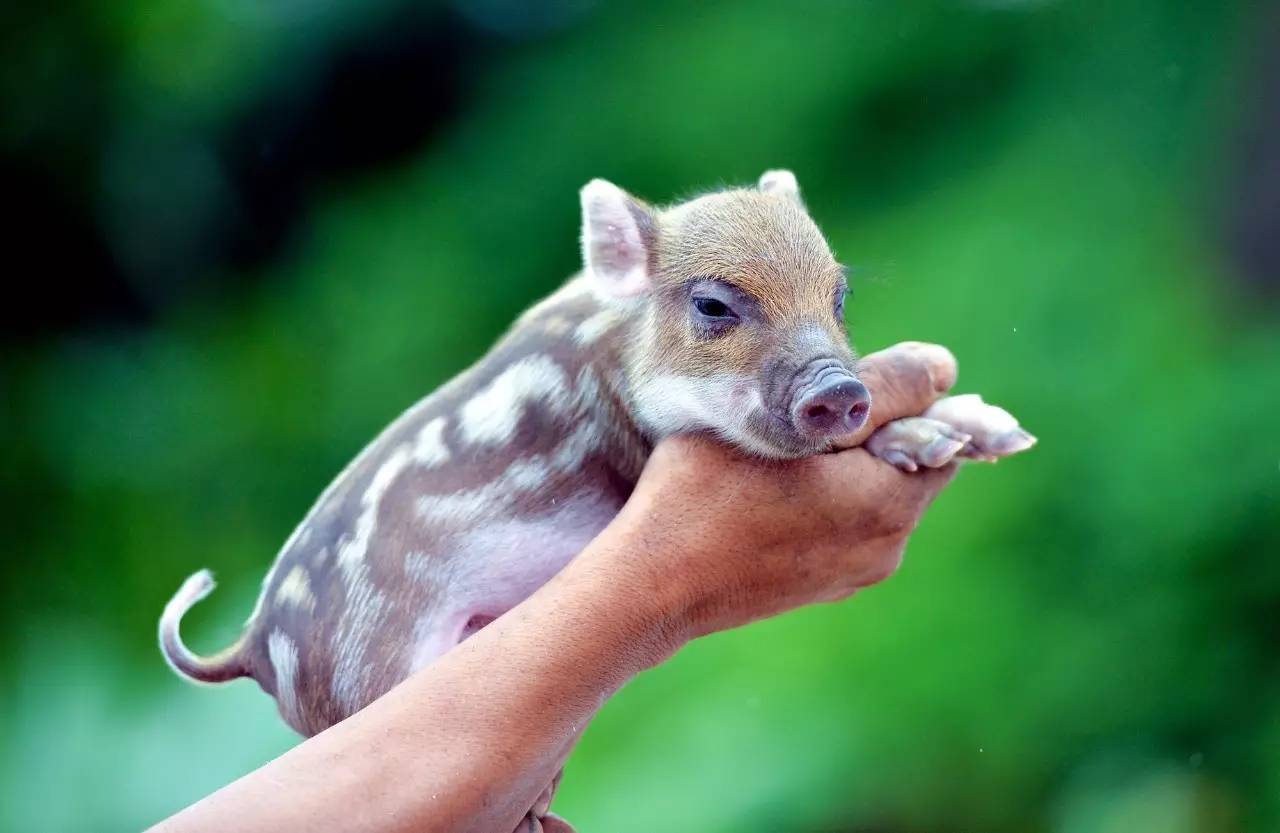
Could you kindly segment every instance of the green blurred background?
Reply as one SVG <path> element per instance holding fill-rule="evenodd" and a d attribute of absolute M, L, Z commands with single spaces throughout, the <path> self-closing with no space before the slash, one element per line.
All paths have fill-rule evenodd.
<path fill-rule="evenodd" d="M 864 352 L 907 338 L 945 342 L 961 357 L 961 386 L 1013 409 L 1042 440 L 1035 452 L 995 467 L 968 467 L 924 522 L 897 577 L 848 603 L 809 609 L 700 642 L 626 688 L 600 715 L 571 761 L 556 807 L 583 831 L 1050 831 L 1054 833 L 1280 831 L 1280 60 L 1280 20 L 1266 3 L 1056 2 L 526 3 L 496 0 L 428 4 L 389 0 L 72 0 L 7 8 L 0 43 L 0 163 L 8 199 L 0 386 L 5 534 L 0 639 L 0 826 L 15 831 L 135 831 L 228 782 L 296 742 L 252 681 L 206 690 L 181 684 L 160 661 L 153 630 L 162 605 L 190 571 L 212 566 L 223 586 L 187 619 L 190 642 L 208 651 L 234 638 L 276 549 L 332 475 L 393 416 L 476 358 L 516 314 L 577 268 L 577 187 L 600 175 L 656 201 L 790 167 L 839 256 L 857 269 L 848 319 Z"/>

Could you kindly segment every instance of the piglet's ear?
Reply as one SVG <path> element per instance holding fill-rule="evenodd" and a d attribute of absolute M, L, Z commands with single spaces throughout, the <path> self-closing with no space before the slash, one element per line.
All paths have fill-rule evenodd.
<path fill-rule="evenodd" d="M 779 169 L 767 171 L 761 176 L 757 186 L 761 191 L 787 197 L 798 204 L 803 205 L 797 180 L 792 171 Z"/>
<path fill-rule="evenodd" d="M 647 291 L 652 283 L 649 271 L 650 251 L 654 243 L 656 227 L 650 208 L 613 184 L 601 179 L 594 179 L 581 189 L 582 219 L 582 246 L 585 270 L 606 295 L 617 297 L 634 297 Z"/>

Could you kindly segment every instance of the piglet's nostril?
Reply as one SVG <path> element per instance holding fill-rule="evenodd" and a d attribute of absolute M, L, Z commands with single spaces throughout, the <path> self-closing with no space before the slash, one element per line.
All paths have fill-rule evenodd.
<path fill-rule="evenodd" d="M 812 420 L 830 419 L 831 413 L 830 409 L 823 405 L 819 404 L 810 406 L 807 410 L 805 415 L 807 419 Z"/>

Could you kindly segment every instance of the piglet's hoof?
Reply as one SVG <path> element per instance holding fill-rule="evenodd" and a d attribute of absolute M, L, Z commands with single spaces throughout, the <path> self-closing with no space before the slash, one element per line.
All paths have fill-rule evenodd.
<path fill-rule="evenodd" d="M 1024 451 L 1036 444 L 1036 437 L 1021 428 L 1017 420 L 1006 410 L 984 402 L 978 394 L 967 394 L 942 398 L 925 412 L 926 418 L 943 422 L 958 431 L 969 435 L 971 439 L 960 453 L 960 456 L 983 461 L 992 461 Z"/>
<path fill-rule="evenodd" d="M 865 444 L 865 448 L 871 453 L 905 471 L 914 472 L 920 467 L 937 468 L 947 464 L 971 442 L 971 436 L 935 419 L 918 417 L 895 420 L 883 426 L 872 435 Z"/>

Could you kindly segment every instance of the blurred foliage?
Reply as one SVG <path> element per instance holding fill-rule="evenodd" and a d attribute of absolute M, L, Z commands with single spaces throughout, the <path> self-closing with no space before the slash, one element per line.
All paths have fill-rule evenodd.
<path fill-rule="evenodd" d="M 5 10 L 0 135 L 6 171 L 25 179 L 14 246 L 40 258 L 9 272 L 11 322 L 0 364 L 0 423 L 8 443 L 2 485 L 9 544 L 3 566 L 0 826 L 15 830 L 136 830 L 236 777 L 295 742 L 252 682 L 199 690 L 175 681 L 153 647 L 157 613 L 185 575 L 206 564 L 220 572 L 224 587 L 188 617 L 192 642 L 207 650 L 232 640 L 274 551 L 332 475 L 392 416 L 475 359 L 519 311 L 576 269 L 576 188 L 600 175 L 657 201 L 790 166 L 840 257 L 858 270 L 849 322 L 863 351 L 907 338 L 945 342 L 962 358 L 961 387 L 1011 407 L 1042 440 L 1035 453 L 1000 466 L 968 468 L 919 529 L 900 575 L 846 604 L 809 609 L 697 643 L 627 688 L 601 714 L 570 763 L 556 808 L 584 831 L 1117 831 L 1280 831 L 1280 438 L 1280 342 L 1274 298 L 1239 281 L 1221 234 L 1266 25 L 1262 5 L 1116 2 L 747 2 L 623 4 L 305 0 L 125 0 Z"/>

